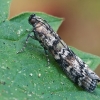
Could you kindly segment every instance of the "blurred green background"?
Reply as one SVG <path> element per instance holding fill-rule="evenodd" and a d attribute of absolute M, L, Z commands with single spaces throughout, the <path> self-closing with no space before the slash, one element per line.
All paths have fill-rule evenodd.
<path fill-rule="evenodd" d="M 63 23 L 60 28 L 59 27 L 58 33 L 63 40 L 69 45 L 74 47 L 80 50 L 90 53 L 100 56 L 100 0 L 54 0 L 56 1 L 52 0 L 12 0 L 12 1 L 9 18 L 11 18 L 23 12 L 30 11 L 35 12 L 33 11 L 44 12 L 55 16 L 62 17 L 65 19 Z M 96 70 L 96 73 L 100 76 L 99 70 L 100 72 L 100 68 L 99 66 Z"/>

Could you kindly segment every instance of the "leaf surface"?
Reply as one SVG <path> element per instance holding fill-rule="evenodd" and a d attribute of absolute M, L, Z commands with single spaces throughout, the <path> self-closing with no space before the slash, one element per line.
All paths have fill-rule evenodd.
<path fill-rule="evenodd" d="M 24 13 L 13 18 L 9 20 L 7 20 L 9 13 L 9 9 L 11 0 L 0 0 L 0 8 L 1 6 L 0 17 L 0 100 L 51 100 L 99 100 L 100 98 L 100 87 L 99 85 L 93 93 L 89 93 L 80 88 L 67 78 L 64 73 L 51 55 L 49 55 L 50 59 L 50 65 L 49 67 L 45 66 L 47 65 L 47 61 L 43 49 L 38 42 L 32 39 L 30 39 L 28 44 L 24 52 L 17 54 L 18 51 L 22 48 L 28 33 L 26 32 L 26 28 L 27 29 L 31 30 L 32 28 L 33 27 L 28 24 L 28 17 L 29 17 L 31 13 Z M 96 56 L 90 54 L 84 53 L 72 47 L 73 51 L 85 61 L 90 67 L 90 68 L 94 70 L 100 62 L 100 58 Z M 36 14 L 44 19 L 52 26 L 55 31 L 57 31 L 63 20 L 63 19 L 51 16 L 47 14 L 43 13 L 35 12 L 35 14 Z M 2 13 L 5 12 L 5 14 Z"/>

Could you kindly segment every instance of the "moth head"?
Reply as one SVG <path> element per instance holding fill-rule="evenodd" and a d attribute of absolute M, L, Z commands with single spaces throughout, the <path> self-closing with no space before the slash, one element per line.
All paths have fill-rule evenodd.
<path fill-rule="evenodd" d="M 36 23 L 37 19 L 35 14 L 34 14 L 30 15 L 30 16 L 28 20 L 31 25 L 34 25 Z"/>

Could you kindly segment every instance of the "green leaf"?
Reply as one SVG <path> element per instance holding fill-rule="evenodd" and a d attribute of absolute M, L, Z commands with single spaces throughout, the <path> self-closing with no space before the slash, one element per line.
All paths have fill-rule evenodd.
<path fill-rule="evenodd" d="M 0 23 L 3 21 L 7 20 L 9 14 L 8 10 L 9 11 L 10 4 L 11 0 L 0 0 Z"/>
<path fill-rule="evenodd" d="M 37 41 L 30 39 L 28 44 L 24 52 L 19 54 L 17 54 L 17 50 L 18 51 L 22 48 L 28 33 L 26 32 L 26 28 L 27 29 L 31 30 L 32 28 L 33 27 L 28 24 L 28 17 L 29 17 L 31 13 L 24 13 L 13 18 L 9 20 L 7 20 L 9 8 L 8 10 L 11 0 L 1 0 L 0 4 L 1 9 L 0 13 L 2 16 L 0 19 L 1 23 L 0 24 L 0 100 L 51 100 L 99 100 L 100 98 L 100 87 L 99 85 L 93 93 L 89 93 L 80 88 L 67 78 L 64 73 L 60 68 L 58 64 L 54 61 L 53 57 L 50 54 L 50 62 L 51 62 L 49 67 L 46 67 L 47 63 L 43 48 L 40 45 Z M 78 55 L 79 56 L 88 63 L 89 61 L 90 68 L 95 69 L 99 63 L 100 62 L 100 58 L 99 57 L 84 53 L 73 48 L 73 49 Z M 37 15 L 45 19 L 53 28 L 56 32 L 59 27 L 63 20 L 63 19 L 51 16 L 44 13 L 39 13 L 35 12 Z M 5 14 L 1 13 L 5 12 Z M 1 6 L 4 5 L 6 6 Z"/>

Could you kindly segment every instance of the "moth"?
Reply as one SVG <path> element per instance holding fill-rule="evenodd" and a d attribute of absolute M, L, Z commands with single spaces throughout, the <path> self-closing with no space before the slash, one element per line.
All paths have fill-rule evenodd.
<path fill-rule="evenodd" d="M 52 54 L 54 58 L 61 67 L 65 73 L 70 79 L 71 80 L 79 86 L 86 90 L 86 91 L 93 92 L 96 87 L 98 82 L 100 82 L 100 77 L 88 67 L 89 66 L 73 52 L 67 45 L 51 27 L 47 22 L 47 21 L 38 16 L 37 16 L 34 14 L 30 15 L 30 16 L 28 20 L 30 25 L 31 24 L 33 26 L 33 30 L 28 34 L 25 45 L 21 50 L 20 52 L 22 52 L 26 46 L 27 43 L 29 38 L 31 37 L 33 39 L 37 40 L 41 45 L 44 49 L 46 56 L 48 57 L 47 51 Z M 49 58 L 48 60 L 48 65 L 49 63 Z M 33 32 L 33 34 L 30 33 Z"/>

